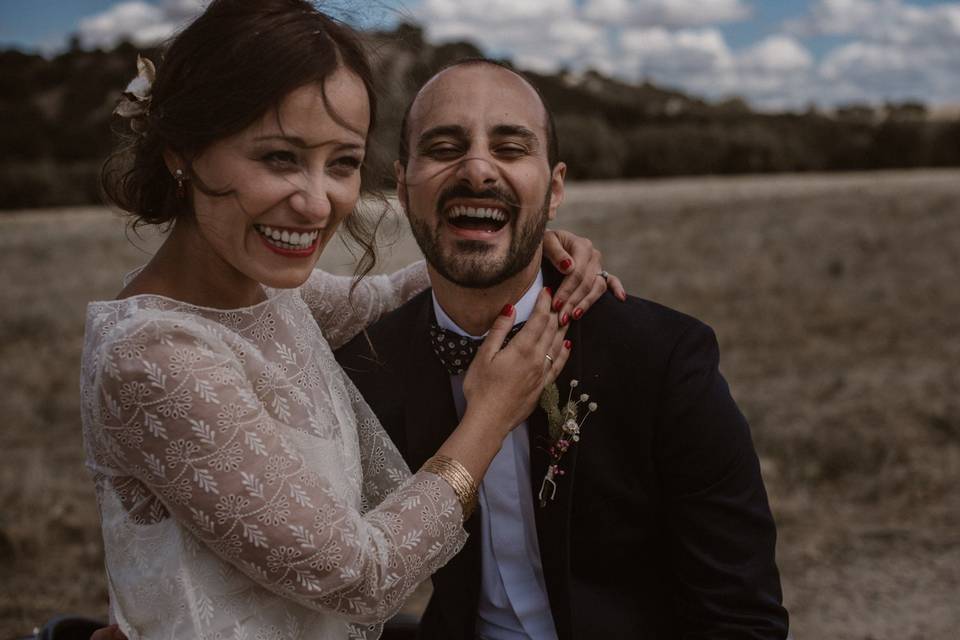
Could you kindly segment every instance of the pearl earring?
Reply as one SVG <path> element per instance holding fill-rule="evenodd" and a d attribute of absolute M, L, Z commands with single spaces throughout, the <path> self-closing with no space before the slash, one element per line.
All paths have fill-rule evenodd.
<path fill-rule="evenodd" d="M 182 169 L 179 168 L 174 171 L 174 178 L 176 182 L 176 194 L 177 198 L 182 199 L 185 197 L 186 193 L 184 184 L 186 179 Z"/>

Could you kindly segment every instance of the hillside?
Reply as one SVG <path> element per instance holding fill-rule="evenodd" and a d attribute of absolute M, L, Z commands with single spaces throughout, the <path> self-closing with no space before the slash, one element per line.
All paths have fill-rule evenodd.
<path fill-rule="evenodd" d="M 855 104 L 827 114 L 812 108 L 805 113 L 759 114 L 738 98 L 716 103 L 648 83 L 631 85 L 591 71 L 579 75 L 563 71 L 553 75 L 529 74 L 555 112 L 562 151 L 571 179 L 599 179 L 681 175 L 860 170 L 960 165 L 960 120 L 927 117 L 927 109 L 921 104 L 888 105 L 881 109 Z M 114 102 L 134 72 L 137 48 L 123 43 L 112 51 L 84 50 L 76 46 L 50 59 L 13 50 L 0 51 L 0 209 L 98 203 L 96 175 L 100 164 L 111 148 L 110 116 Z M 435 45 L 426 41 L 420 28 L 403 24 L 394 31 L 367 33 L 381 91 L 382 117 L 374 142 L 381 159 L 392 160 L 400 118 L 416 87 L 441 66 L 462 57 L 483 55 L 476 46 L 466 42 Z M 384 185 L 390 184 L 389 172 L 382 172 Z M 158 60 L 158 50 L 142 52 Z"/>

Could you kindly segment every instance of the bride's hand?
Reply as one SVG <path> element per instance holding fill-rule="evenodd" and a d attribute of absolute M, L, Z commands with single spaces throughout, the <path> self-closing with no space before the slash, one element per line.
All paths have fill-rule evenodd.
<path fill-rule="evenodd" d="M 476 355 L 464 378 L 463 390 L 467 403 L 467 412 L 483 418 L 486 423 L 501 426 L 503 438 L 518 424 L 525 420 L 533 410 L 544 387 L 554 381 L 567 361 L 571 344 L 564 339 L 567 327 L 560 327 L 556 312 L 551 310 L 552 301 L 549 289 L 544 288 L 538 296 L 534 310 L 524 326 L 506 347 L 500 347 L 513 325 L 515 310 L 510 306 L 497 318 Z"/>
<path fill-rule="evenodd" d="M 608 288 L 621 301 L 626 300 L 626 292 L 618 277 L 605 273 L 601 264 L 602 256 L 590 240 L 563 230 L 548 230 L 544 237 L 543 245 L 544 255 L 565 277 L 554 297 L 554 310 L 558 312 L 559 321 L 564 325 L 571 320 L 577 320 Z"/>

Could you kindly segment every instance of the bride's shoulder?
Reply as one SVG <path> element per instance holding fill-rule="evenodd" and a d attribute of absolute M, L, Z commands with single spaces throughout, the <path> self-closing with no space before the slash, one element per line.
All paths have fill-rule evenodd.
<path fill-rule="evenodd" d="M 344 284 L 348 285 L 351 281 L 349 277 L 336 275 L 318 268 L 314 268 L 304 283 L 297 288 L 304 298 L 321 293 L 326 293 L 332 289 L 340 289 Z"/>
<path fill-rule="evenodd" d="M 177 306 L 158 296 L 137 295 L 117 300 L 89 303 L 87 313 L 85 351 L 94 350 L 110 354 L 124 353 L 126 357 L 142 357 L 185 348 L 206 350 L 224 342 L 222 325 Z"/>
<path fill-rule="evenodd" d="M 143 306 L 144 299 L 129 298 L 115 302 L 131 308 L 115 316 L 116 321 L 85 343 L 81 366 L 83 373 L 82 382 L 99 388 L 112 397 L 126 393 L 131 383 L 161 390 L 184 384 L 187 379 L 201 371 L 205 377 L 203 383 L 197 382 L 195 390 L 203 397 L 214 397 L 218 388 L 225 387 L 234 388 L 244 380 L 244 363 L 250 357 L 248 346 L 231 339 L 222 326 L 205 318 L 182 311 Z"/>

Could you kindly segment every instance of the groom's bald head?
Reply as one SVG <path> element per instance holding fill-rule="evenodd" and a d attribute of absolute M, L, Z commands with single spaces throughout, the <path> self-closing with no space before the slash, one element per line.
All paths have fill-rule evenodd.
<path fill-rule="evenodd" d="M 409 132 L 411 115 L 425 89 L 437 78 L 451 69 L 471 65 L 486 65 L 503 69 L 513 74 L 530 87 L 537 96 L 544 113 L 544 126 L 546 134 L 547 148 L 547 160 L 552 169 L 559 161 L 559 145 L 553 116 L 542 94 L 536 86 L 531 83 L 529 79 L 506 64 L 498 61 L 485 58 L 464 58 L 444 66 L 424 83 L 419 89 L 405 110 L 401 123 L 398 151 L 398 160 L 404 166 L 408 164 L 410 149 Z"/>

